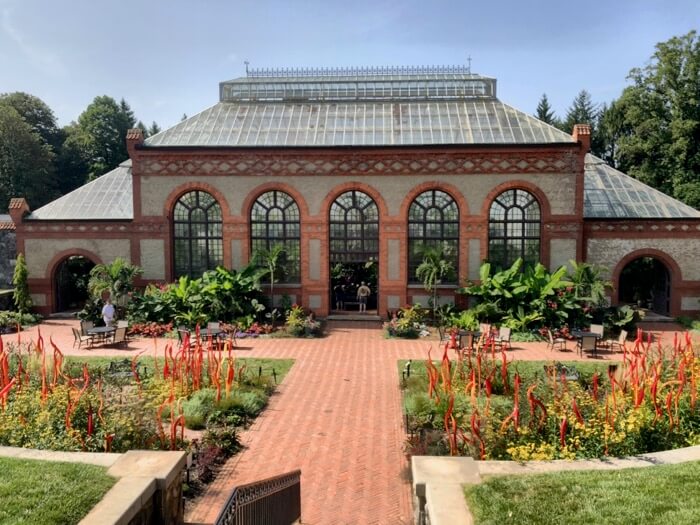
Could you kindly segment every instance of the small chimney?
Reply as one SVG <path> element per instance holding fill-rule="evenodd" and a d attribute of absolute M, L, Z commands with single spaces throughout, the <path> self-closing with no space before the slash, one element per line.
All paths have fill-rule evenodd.
<path fill-rule="evenodd" d="M 13 222 L 16 226 L 22 223 L 24 215 L 28 214 L 30 210 L 29 206 L 25 198 L 11 198 L 9 204 L 8 210 Z"/>
<path fill-rule="evenodd" d="M 142 144 L 143 144 L 144 140 L 143 131 L 138 128 L 128 129 L 126 136 L 127 149 L 129 157 L 133 159 L 134 155 L 135 149 Z"/>
<path fill-rule="evenodd" d="M 589 124 L 575 124 L 573 130 L 572 135 L 575 141 L 581 144 L 583 149 L 584 153 L 589 153 L 591 146 L 591 128 Z"/>

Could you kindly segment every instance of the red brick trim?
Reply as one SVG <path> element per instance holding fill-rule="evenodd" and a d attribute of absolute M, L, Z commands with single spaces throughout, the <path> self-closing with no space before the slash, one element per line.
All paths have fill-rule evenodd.
<path fill-rule="evenodd" d="M 672 257 L 663 251 L 651 248 L 642 248 L 634 251 L 625 255 L 616 265 L 612 273 L 612 281 L 615 288 L 615 293 L 612 299 L 612 304 L 615 305 L 619 304 L 619 297 L 620 277 L 623 270 L 628 264 L 636 259 L 644 257 L 652 257 L 662 262 L 670 273 L 671 285 L 670 312 L 672 316 L 680 315 L 681 307 L 681 298 L 680 289 L 683 288 L 683 282 L 682 273 L 680 267 Z"/>
<path fill-rule="evenodd" d="M 169 222 L 172 220 L 172 216 L 175 204 L 185 193 L 197 190 L 206 192 L 212 195 L 218 202 L 222 209 L 222 217 L 224 221 L 231 216 L 230 208 L 224 194 L 215 187 L 209 184 L 199 181 L 191 181 L 180 185 L 172 190 L 165 200 L 163 211 L 163 217 L 167 217 Z"/>

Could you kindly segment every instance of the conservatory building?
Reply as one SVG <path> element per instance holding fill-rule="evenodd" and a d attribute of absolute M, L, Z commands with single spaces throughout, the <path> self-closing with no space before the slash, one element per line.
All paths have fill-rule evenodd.
<path fill-rule="evenodd" d="M 143 268 L 142 282 L 169 282 L 182 275 L 196 276 L 219 265 L 238 270 L 260 249 L 283 248 L 275 292 L 325 317 L 337 309 L 356 310 L 355 290 L 363 280 L 371 286 L 369 309 L 381 314 L 409 303 L 428 304 L 428 295 L 416 274 L 427 248 L 436 248 L 455 270 L 440 285 L 440 302 L 454 302 L 457 285 L 477 279 L 484 260 L 505 268 L 518 258 L 556 268 L 572 259 L 603 265 L 614 284 L 611 303 L 641 302 L 661 315 L 694 315 L 700 310 L 700 212 L 618 171 L 590 154 L 590 128 L 578 124 L 569 135 L 497 99 L 497 81 L 457 68 L 348 69 L 248 71 L 245 77 L 220 83 L 217 104 L 145 140 L 140 130 L 131 130 L 126 137 L 130 159 L 109 173 L 36 210 L 23 199 L 12 199 L 9 211 L 16 229 L 17 250 L 26 255 L 33 301 L 43 314 L 72 308 L 79 299 L 70 279 L 92 266 L 122 257 Z"/>

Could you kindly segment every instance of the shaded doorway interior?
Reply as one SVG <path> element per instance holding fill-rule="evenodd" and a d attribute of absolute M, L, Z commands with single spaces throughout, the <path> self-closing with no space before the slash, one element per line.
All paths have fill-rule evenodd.
<path fill-rule="evenodd" d="M 367 313 L 376 314 L 378 301 L 379 217 L 377 205 L 369 195 L 357 190 L 352 190 L 339 195 L 330 207 L 329 226 L 329 265 L 331 310 L 336 313 L 360 311 L 357 290 L 363 281 L 369 286 L 371 293 L 367 302 Z"/>
<path fill-rule="evenodd" d="M 653 257 L 641 257 L 632 261 L 625 266 L 620 275 L 619 286 L 619 302 L 645 308 L 662 315 L 669 315 L 670 309 L 671 280 L 669 271 L 663 262 Z"/>
<path fill-rule="evenodd" d="M 91 270 L 95 265 L 92 261 L 82 256 L 70 256 L 62 261 L 56 269 L 54 276 L 55 312 L 69 311 L 82 309 L 89 297 L 88 287 L 89 275 Z"/>
<path fill-rule="evenodd" d="M 371 292 L 367 302 L 367 312 L 376 313 L 377 305 L 378 264 L 374 261 L 369 261 L 365 263 L 337 263 L 332 266 L 331 271 L 332 309 L 335 313 L 346 311 L 351 312 L 357 312 L 359 308 L 357 296 L 357 290 L 363 281 L 370 288 Z"/>

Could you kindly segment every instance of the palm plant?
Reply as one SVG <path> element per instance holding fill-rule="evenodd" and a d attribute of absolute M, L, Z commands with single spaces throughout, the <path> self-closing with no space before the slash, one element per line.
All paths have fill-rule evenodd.
<path fill-rule="evenodd" d="M 600 306 L 606 303 L 606 290 L 612 287 L 612 282 L 603 278 L 603 274 L 607 271 L 603 267 L 583 262 L 578 263 L 570 259 L 569 263 L 572 269 L 569 278 L 572 284 L 573 290 L 576 298 L 590 302 L 593 306 Z"/>
<path fill-rule="evenodd" d="M 140 267 L 133 265 L 121 258 L 116 258 L 112 263 L 95 265 L 90 272 L 90 278 L 88 284 L 88 289 L 92 297 L 96 299 L 100 298 L 108 291 L 114 303 L 122 307 L 128 302 L 128 296 L 134 289 L 134 283 L 135 279 L 142 275 L 143 271 Z"/>
<path fill-rule="evenodd" d="M 425 289 L 432 294 L 433 322 L 436 318 L 438 284 L 439 286 L 445 278 L 450 278 L 454 273 L 454 267 L 451 261 L 446 259 L 442 249 L 428 246 L 424 246 L 422 250 L 423 260 L 416 270 L 416 275 L 423 283 Z"/>
<path fill-rule="evenodd" d="M 286 253 L 286 249 L 283 244 L 277 243 L 268 248 L 257 248 L 254 253 L 253 260 L 259 265 L 263 267 L 268 271 L 269 275 L 271 309 L 269 316 L 271 319 L 273 326 L 279 313 L 274 307 L 274 291 L 275 275 L 280 266 L 283 257 Z"/>

